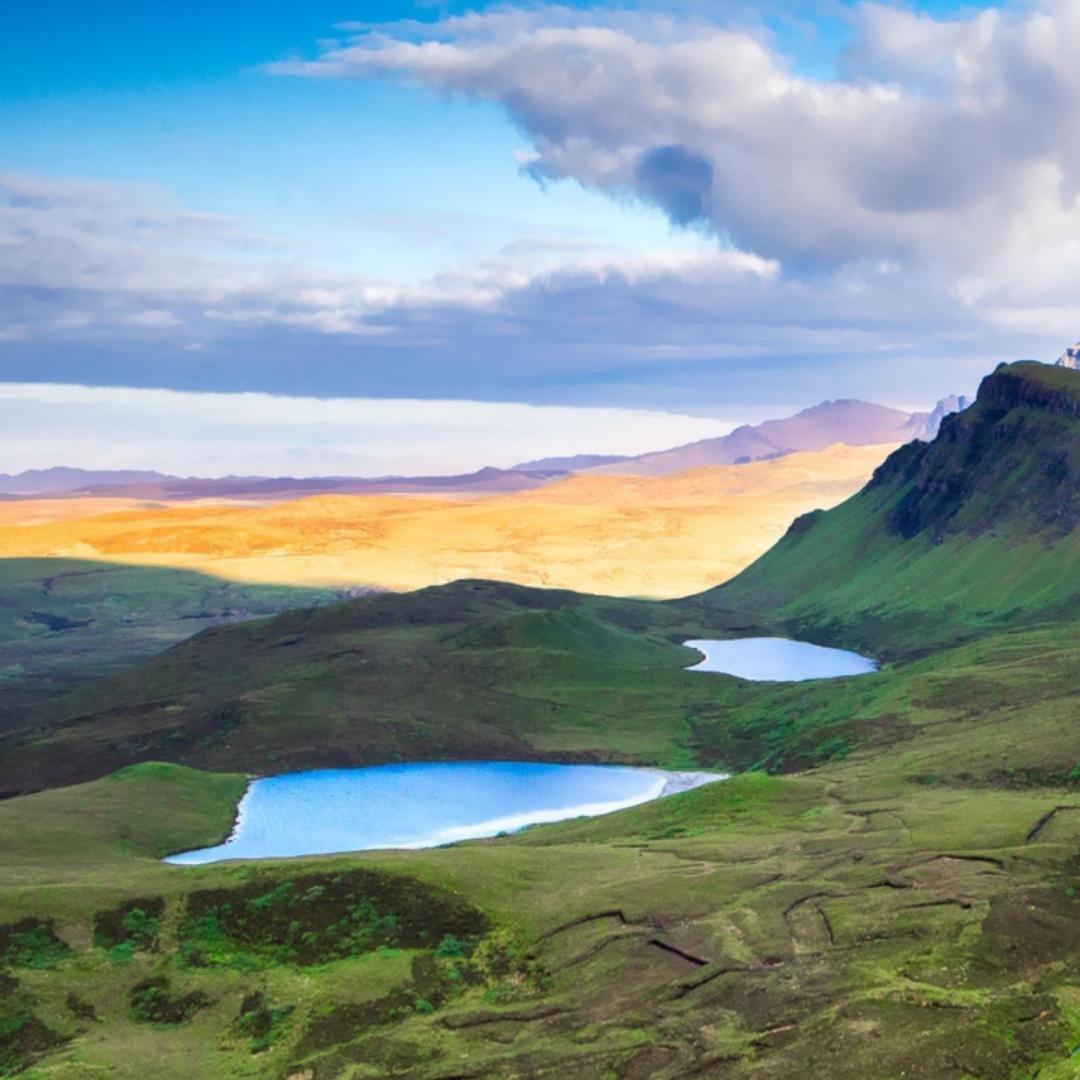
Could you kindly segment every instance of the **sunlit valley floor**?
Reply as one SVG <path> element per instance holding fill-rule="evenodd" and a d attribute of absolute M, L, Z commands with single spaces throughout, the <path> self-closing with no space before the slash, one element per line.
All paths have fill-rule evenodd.
<path fill-rule="evenodd" d="M 312 497 L 264 506 L 166 504 L 124 499 L 66 498 L 0 502 L 0 557 L 61 557 L 192 570 L 246 583 L 406 590 L 472 577 L 605 594 L 662 597 L 686 596 L 721 583 L 749 564 L 781 537 L 793 518 L 813 508 L 833 506 L 859 489 L 894 446 L 838 446 L 737 466 L 711 466 L 659 477 L 581 474 L 517 494 L 464 497 L 369 495 Z"/>

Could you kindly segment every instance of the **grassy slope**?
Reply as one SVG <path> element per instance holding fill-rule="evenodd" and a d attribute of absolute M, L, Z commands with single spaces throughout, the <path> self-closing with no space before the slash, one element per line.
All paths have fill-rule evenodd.
<path fill-rule="evenodd" d="M 7 964 L 34 1017 L 65 1044 L 25 1050 L 34 1076 L 134 1075 L 152 1055 L 159 1076 L 452 1077 L 838 1077 L 1074 1077 L 1080 1032 L 1080 738 L 1074 721 L 1080 670 L 1075 631 L 1055 599 L 1019 612 L 995 579 L 982 591 L 959 583 L 946 610 L 931 578 L 901 613 L 883 584 L 864 627 L 857 598 L 847 594 L 806 614 L 794 573 L 772 603 L 822 633 L 857 638 L 905 659 L 874 675 L 817 685 L 769 686 L 675 672 L 683 656 L 666 642 L 709 614 L 700 607 L 593 606 L 593 601 L 483 587 L 445 607 L 445 590 L 405 598 L 390 638 L 436 642 L 412 675 L 445 679 L 433 656 L 447 653 L 460 674 L 471 649 L 485 659 L 469 677 L 467 696 L 500 671 L 527 726 L 539 723 L 535 698 L 563 707 L 546 713 L 553 746 L 585 730 L 584 694 L 602 703 L 620 672 L 653 670 L 620 705 L 673 717 L 672 697 L 696 686 L 695 711 L 680 714 L 684 746 L 703 757 L 737 750 L 773 768 L 819 763 L 791 776 L 754 774 L 607 817 L 536 828 L 512 837 L 425 852 L 399 852 L 186 870 L 148 861 L 177 806 L 143 791 L 136 800 L 147 839 L 122 862 L 112 830 L 83 830 L 76 806 L 95 807 L 114 780 L 0 802 L 0 862 L 10 876 L 0 895 L 0 927 L 26 917 L 50 917 L 73 950 L 45 969 Z M 517 957 L 451 977 L 456 961 L 421 950 L 362 951 L 312 966 L 185 963 L 183 919 L 191 890 L 323 875 L 327 881 L 358 868 L 405 874 L 476 905 L 494 924 L 478 953 Z M 160 949 L 118 958 L 90 942 L 94 912 L 127 896 L 164 900 Z M 193 784 L 192 843 L 221 827 L 238 785 L 165 766 L 135 771 L 139 784 Z M 137 981 L 163 973 L 178 993 L 202 992 L 211 1000 L 184 1023 L 152 1026 L 133 1018 L 127 994 Z M 382 609 L 361 605 L 274 621 L 257 654 L 299 630 L 341 619 L 336 635 L 373 633 Z M 278 1006 L 292 1005 L 267 1051 L 256 1055 L 234 1027 L 241 1000 L 258 988 Z M 1002 566 L 1039 530 L 1046 489 L 1029 478 L 1013 505 L 1029 519 L 997 544 Z M 1043 548 L 1039 576 L 1061 600 L 1072 586 L 1068 535 Z M 214 632 L 166 660 L 209 663 L 208 639 L 249 640 L 249 632 Z M 990 531 L 976 506 L 973 520 L 952 523 L 974 539 L 981 573 Z M 895 581 L 906 540 L 897 536 L 878 554 L 880 571 Z M 89 863 L 98 850 L 107 873 L 79 867 L 69 856 L 84 835 Z M 98 1023 L 73 1016 L 68 993 L 97 1007 Z M 20 832 L 44 817 L 51 840 L 26 844 Z M 1075 445 L 1075 421 L 1058 421 L 1056 445 Z M 1057 505 L 1067 508 L 1076 484 L 1073 472 Z M 180 669 L 156 675 L 172 693 Z M 229 654 L 258 673 L 257 656 Z M 600 711 L 595 738 L 616 716 Z M 390 1017 L 385 1001 L 410 1002 Z M 752 575 L 738 589 L 764 588 Z M 520 941 L 532 962 L 506 944 Z"/>
<path fill-rule="evenodd" d="M 59 558 L 0 559 L 0 729 L 19 719 L 26 706 L 50 698 L 85 681 L 117 671 L 207 627 L 336 599 L 331 590 L 238 584 L 191 571 L 151 567 L 134 567 L 83 559 Z"/>
<path fill-rule="evenodd" d="M 1057 806 L 1080 805 L 1072 774 L 1080 758 L 1072 707 L 1077 692 L 1076 651 L 1048 631 L 1028 630 L 958 646 L 937 668 L 928 659 L 883 674 L 831 684 L 835 712 L 890 717 L 900 739 L 887 749 L 858 749 L 811 772 L 788 776 L 753 774 L 605 818 L 531 829 L 519 836 L 444 849 L 187 869 L 156 864 L 148 856 L 220 835 L 241 782 L 166 766 L 136 767 L 134 780 L 104 780 L 0 803 L 0 928 L 31 915 L 49 917 L 74 951 L 47 970 L 12 967 L 40 1022 L 72 1041 L 41 1056 L 43 1075 L 139 1075 L 134 1055 L 153 1054 L 161 1076 L 288 1076 L 314 1067 L 316 1079 L 352 1076 L 686 1076 L 696 1066 L 729 1077 L 955 1075 L 993 1077 L 1070 1075 L 1069 1052 L 1080 1038 L 1078 914 L 1080 814 L 1061 810 L 1029 841 L 1036 824 Z M 188 894 L 205 887 L 235 888 L 255 876 L 267 889 L 287 878 L 334 875 L 360 866 L 410 875 L 472 901 L 503 935 L 536 955 L 534 964 L 453 986 L 431 1013 L 416 1002 L 392 1021 L 352 1008 L 417 984 L 416 950 L 365 953 L 312 966 L 184 963 L 181 931 Z M 161 897 L 165 905 L 161 949 L 118 958 L 91 943 L 93 917 L 129 898 Z M 129 990 L 151 975 L 166 975 L 177 993 L 203 992 L 213 1001 L 181 1025 L 146 1025 L 131 1015 Z M 277 1006 L 293 1006 L 270 1051 L 256 1055 L 233 1028 L 242 1000 L 258 988 Z M 139 812 L 139 838 L 115 811 L 126 789 Z M 72 1017 L 67 1001 L 72 992 L 97 1008 L 98 1023 Z M 195 806 L 178 805 L 179 789 L 196 794 Z"/>
<path fill-rule="evenodd" d="M 1080 441 L 1074 434 L 1080 411 L 1080 378 L 1073 372 L 1032 363 L 1009 364 L 987 379 L 976 405 L 945 420 L 940 437 L 932 444 L 910 444 L 895 452 L 878 470 L 869 485 L 835 510 L 798 519 L 781 542 L 734 580 L 712 591 L 712 598 L 724 607 L 770 612 L 808 634 L 908 655 L 958 638 L 1024 622 L 1070 618 L 1078 612 L 1080 596 Z"/>
<path fill-rule="evenodd" d="M 708 681 L 682 670 L 695 656 L 673 643 L 688 637 L 753 631 L 759 623 L 726 613 L 688 605 L 619 601 L 484 582 L 465 582 L 401 596 L 382 595 L 238 626 L 211 630 L 125 673 L 65 698 L 65 712 L 43 728 L 27 729 L 0 743 L 0 787 L 25 790 L 97 776 L 134 761 L 158 758 L 222 770 L 281 771 L 304 766 L 372 763 L 413 758 L 527 758 L 546 756 L 678 764 L 691 762 L 694 718 L 716 709 Z"/>

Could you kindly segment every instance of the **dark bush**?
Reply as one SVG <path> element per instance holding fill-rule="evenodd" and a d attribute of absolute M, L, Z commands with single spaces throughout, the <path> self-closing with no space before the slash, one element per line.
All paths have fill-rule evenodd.
<path fill-rule="evenodd" d="M 170 980 L 164 976 L 157 976 L 145 980 L 133 987 L 129 996 L 133 1018 L 137 1021 L 146 1023 L 177 1024 L 188 1020 L 195 1012 L 211 1003 L 211 999 L 201 991 L 196 991 L 180 996 L 172 994 Z"/>
<path fill-rule="evenodd" d="M 467 939 L 486 932 L 489 923 L 483 914 L 458 896 L 408 877 L 367 870 L 357 870 L 336 874 L 312 874 L 292 879 L 276 880 L 260 877 L 238 888 L 208 890 L 190 894 L 180 933 L 182 956 L 191 965 L 227 964 L 244 968 L 271 962 L 309 965 L 355 955 L 382 947 L 434 948 L 449 935 Z"/>

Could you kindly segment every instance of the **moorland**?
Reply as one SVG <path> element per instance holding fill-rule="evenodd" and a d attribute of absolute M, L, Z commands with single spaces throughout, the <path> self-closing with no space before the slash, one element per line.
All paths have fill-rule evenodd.
<path fill-rule="evenodd" d="M 354 599 L 211 628 L 124 669 L 58 688 L 46 706 L 8 712 L 0 751 L 0 827 L 0 1073 L 55 1077 L 154 1076 L 389 1077 L 981 1077 L 1074 1077 L 1080 1032 L 1080 736 L 1077 731 L 1080 516 L 1080 374 L 1023 362 L 1000 367 L 983 382 L 975 405 L 945 419 L 935 440 L 901 446 L 846 503 L 799 517 L 775 546 L 730 582 L 682 600 L 632 600 L 477 580 Z M 187 867 L 163 865 L 166 853 L 221 840 L 251 773 L 410 757 L 613 761 L 734 771 L 732 779 L 621 812 L 438 849 Z M 680 642 L 768 632 L 857 649 L 882 661 L 877 674 L 804 684 L 755 683 L 685 671 L 697 657 Z"/>

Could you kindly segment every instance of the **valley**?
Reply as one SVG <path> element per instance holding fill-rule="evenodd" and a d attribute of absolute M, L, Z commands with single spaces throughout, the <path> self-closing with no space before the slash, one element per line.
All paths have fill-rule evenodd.
<path fill-rule="evenodd" d="M 12 727 L 0 741 L 0 787 L 26 793 L 0 801 L 0 1064 L 30 1077 L 137 1076 L 151 1054 L 160 1077 L 261 1075 L 296 1080 L 366 1077 L 732 1077 L 1073 1077 L 1080 1030 L 1079 738 L 1076 732 L 1080 375 L 1035 364 L 1011 364 L 985 379 L 975 406 L 945 420 L 936 441 L 898 449 L 860 492 L 836 508 L 796 521 L 777 545 L 726 585 L 677 600 L 643 601 L 475 580 L 355 599 L 206 630 L 154 657 L 58 695 L 48 723 Z M 177 867 L 159 862 L 167 853 L 221 842 L 250 775 L 407 759 L 599 762 L 734 771 L 733 778 L 610 814 L 442 848 Z M 854 650 L 882 661 L 876 673 L 807 682 L 757 682 L 685 670 L 701 657 L 684 640 L 783 636 Z"/>
<path fill-rule="evenodd" d="M 0 6 L 0 1080 L 1080 1080 L 1080 136 L 1080 0 L 855 0 L 752 4 L 667 0 L 426 0 L 49 4 Z"/>
<path fill-rule="evenodd" d="M 254 506 L 201 501 L 176 503 L 80 496 L 0 502 L 0 557 L 96 559 L 112 563 L 190 571 L 238 582 L 310 588 L 374 588 L 402 591 L 471 577 L 621 596 L 676 597 L 696 593 L 736 574 L 781 537 L 793 515 L 837 503 L 858 490 L 894 445 L 836 446 L 743 465 L 709 466 L 657 477 L 580 475 L 558 478 L 524 493 L 480 495 L 324 495 Z"/>

